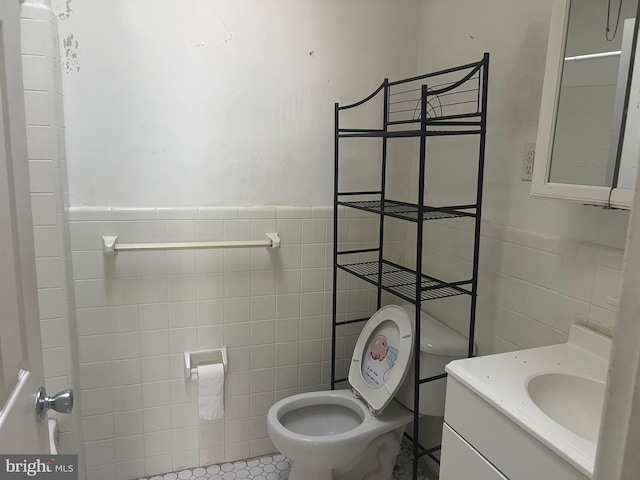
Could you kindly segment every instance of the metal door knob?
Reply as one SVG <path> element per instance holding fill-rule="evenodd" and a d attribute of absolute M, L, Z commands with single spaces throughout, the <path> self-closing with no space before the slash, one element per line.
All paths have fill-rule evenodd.
<path fill-rule="evenodd" d="M 38 421 L 41 421 L 45 417 L 46 413 L 50 409 L 62 413 L 71 413 L 73 408 L 74 398 L 73 391 L 69 389 L 62 391 L 51 397 L 47 396 L 46 391 L 44 387 L 40 387 L 36 395 L 36 412 Z"/>

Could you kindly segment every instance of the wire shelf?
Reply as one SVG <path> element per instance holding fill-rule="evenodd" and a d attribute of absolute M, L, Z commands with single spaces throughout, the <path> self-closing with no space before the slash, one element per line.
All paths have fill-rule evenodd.
<path fill-rule="evenodd" d="M 423 132 L 419 129 L 409 130 L 384 131 L 374 130 L 366 130 L 355 132 L 351 129 L 339 129 L 338 138 L 388 138 L 419 137 L 423 135 L 427 137 L 462 135 L 474 135 L 484 133 L 480 124 L 472 123 L 477 128 L 467 129 L 445 130 L 431 130 Z M 443 122 L 434 122 L 433 125 L 440 126 L 448 126 L 453 124 L 447 124 Z M 396 122 L 389 122 L 390 126 L 392 124 L 409 123 L 406 121 L 400 121 Z M 412 120 L 409 122 L 418 122 L 421 120 Z"/>
<path fill-rule="evenodd" d="M 379 262 L 375 261 L 337 265 L 337 267 L 367 282 L 380 287 L 412 303 L 416 304 L 416 272 L 391 262 L 382 260 L 382 283 L 378 285 Z M 465 282 L 447 283 L 432 277 L 423 274 L 421 284 L 421 301 L 438 299 L 471 293 L 459 286 L 472 281 Z"/>
<path fill-rule="evenodd" d="M 440 207 L 435 207 L 425 206 L 422 216 L 422 220 L 433 220 L 466 217 L 476 217 L 475 212 L 467 212 L 461 210 L 475 210 L 475 205 L 460 205 L 462 206 Z M 390 200 L 384 200 L 384 214 L 388 216 L 394 217 L 415 222 L 418 222 L 418 205 Z M 337 203 L 340 205 L 378 214 L 382 213 L 381 200 L 368 200 L 366 201 L 342 201 Z"/>

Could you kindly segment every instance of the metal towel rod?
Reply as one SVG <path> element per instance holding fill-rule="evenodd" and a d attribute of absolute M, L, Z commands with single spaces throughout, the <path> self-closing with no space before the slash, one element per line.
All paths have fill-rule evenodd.
<path fill-rule="evenodd" d="M 206 242 L 186 242 L 162 243 L 119 244 L 117 236 L 102 236 L 102 245 L 103 253 L 110 254 L 121 252 L 141 251 L 176 250 L 200 249 L 239 248 L 280 248 L 280 238 L 277 233 L 266 233 L 267 240 L 238 241 Z"/>

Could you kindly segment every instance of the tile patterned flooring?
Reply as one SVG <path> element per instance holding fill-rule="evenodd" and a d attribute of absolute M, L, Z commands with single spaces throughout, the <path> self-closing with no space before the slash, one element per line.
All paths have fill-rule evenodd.
<path fill-rule="evenodd" d="M 412 480 L 412 457 L 411 446 L 403 442 L 401 447 L 401 451 L 396 459 L 396 464 L 394 469 L 393 480 Z M 428 471 L 420 467 L 423 465 L 419 463 L 417 480 L 437 480 L 437 476 Z"/>
<path fill-rule="evenodd" d="M 284 480 L 288 479 L 291 465 L 290 460 L 281 455 L 273 455 L 250 460 L 198 468 L 185 470 L 139 479 L 140 480 L 241 480 L 245 479 L 252 480 Z M 412 467 L 409 448 L 403 443 L 401 451 L 397 458 L 393 476 L 393 480 L 411 480 L 411 471 Z M 418 480 L 436 480 L 423 472 L 419 472 Z"/>

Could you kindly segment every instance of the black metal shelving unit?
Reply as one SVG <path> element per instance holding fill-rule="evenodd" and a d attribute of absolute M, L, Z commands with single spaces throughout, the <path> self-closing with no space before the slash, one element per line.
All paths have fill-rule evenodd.
<path fill-rule="evenodd" d="M 343 271 L 377 287 L 377 309 L 381 307 L 382 291 L 386 291 L 416 306 L 414 330 L 414 418 L 412 435 L 404 433 L 413 445 L 413 479 L 417 479 L 419 457 L 426 456 L 439 463 L 435 454 L 441 446 L 427 448 L 419 444 L 419 421 L 420 385 L 432 381 L 444 380 L 446 373 L 422 379 L 420 373 L 420 315 L 422 302 L 460 295 L 470 295 L 470 306 L 467 356 L 473 356 L 478 277 L 478 266 L 483 178 L 485 152 L 489 54 L 485 53 L 480 61 L 418 76 L 391 82 L 387 79 L 369 96 L 358 102 L 348 105 L 335 104 L 335 138 L 333 300 L 331 385 L 332 389 L 349 379 L 336 377 L 336 334 L 338 326 L 367 321 L 369 317 L 338 321 L 337 305 L 338 271 Z M 454 136 L 479 136 L 477 159 L 473 160 L 477 167 L 476 201 L 472 204 L 441 206 L 424 205 L 427 137 Z M 474 247 L 471 277 L 449 282 L 433 277 L 422 271 L 424 222 L 462 217 L 474 218 Z M 381 138 L 381 177 L 379 190 L 367 191 L 341 191 L 339 183 L 340 159 L 340 142 L 350 138 Z M 419 161 L 417 199 L 416 204 L 386 198 L 387 142 L 391 138 L 419 138 Z M 340 248 L 338 231 L 339 227 L 338 216 L 339 207 L 356 209 L 379 215 L 380 223 L 378 247 L 349 250 Z M 416 247 L 415 270 L 384 259 L 384 226 L 386 216 L 416 223 Z M 382 129 L 340 128 L 340 112 L 359 107 L 375 99 L 382 94 Z M 360 254 L 373 256 L 373 260 L 352 261 Z"/>

